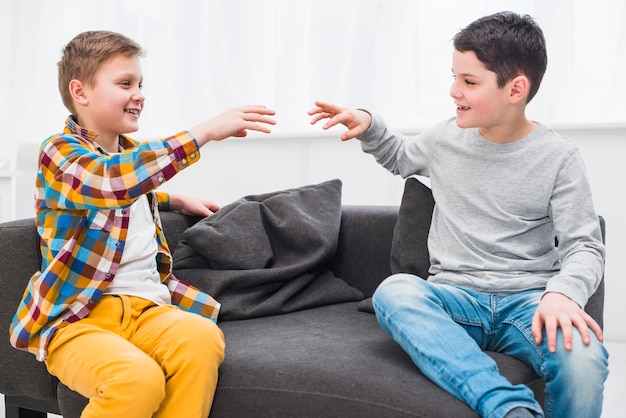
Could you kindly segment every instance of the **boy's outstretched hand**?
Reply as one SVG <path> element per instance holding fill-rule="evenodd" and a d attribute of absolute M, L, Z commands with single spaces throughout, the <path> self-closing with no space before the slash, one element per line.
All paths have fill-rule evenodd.
<path fill-rule="evenodd" d="M 371 124 L 372 118 L 370 114 L 362 110 L 355 110 L 344 108 L 328 103 L 317 101 L 315 103 L 316 107 L 310 110 L 308 114 L 313 117 L 310 123 L 314 124 L 323 119 L 330 119 L 321 127 L 326 130 L 340 123 L 349 129 L 340 136 L 341 140 L 344 141 L 360 136 L 367 131 Z"/>
<path fill-rule="evenodd" d="M 572 348 L 572 337 L 575 326 L 581 335 L 583 343 L 586 345 L 590 344 L 590 330 L 594 332 L 600 342 L 603 340 L 603 335 L 602 330 L 598 323 L 589 315 L 575 302 L 563 294 L 555 292 L 548 292 L 542 298 L 533 317 L 532 326 L 532 334 L 537 344 L 541 344 L 543 327 L 545 327 L 549 351 L 553 353 L 556 352 L 556 347 L 557 329 L 561 327 L 565 350 L 570 351 Z"/>
<path fill-rule="evenodd" d="M 229 109 L 211 119 L 197 125 L 188 131 L 196 138 L 199 147 L 212 140 L 218 141 L 231 137 L 245 137 L 248 131 L 252 130 L 265 133 L 271 132 L 267 125 L 276 125 L 276 121 L 269 116 L 275 115 L 275 111 L 260 105 L 249 105 Z"/>

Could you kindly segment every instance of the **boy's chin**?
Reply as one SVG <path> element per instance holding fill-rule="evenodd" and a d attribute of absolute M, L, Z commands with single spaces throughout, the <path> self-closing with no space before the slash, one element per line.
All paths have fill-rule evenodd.
<path fill-rule="evenodd" d="M 468 121 L 462 119 L 457 116 L 456 119 L 456 123 L 459 128 L 467 129 L 468 128 L 473 128 L 477 127 L 477 125 Z"/>
<path fill-rule="evenodd" d="M 139 130 L 139 126 L 138 124 L 133 127 L 129 127 L 125 130 L 124 134 L 127 134 L 137 132 Z"/>

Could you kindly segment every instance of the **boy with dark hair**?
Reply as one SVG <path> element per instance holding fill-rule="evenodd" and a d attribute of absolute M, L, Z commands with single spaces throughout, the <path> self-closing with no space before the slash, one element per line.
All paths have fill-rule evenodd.
<path fill-rule="evenodd" d="M 185 214 L 208 216 L 220 208 L 215 203 L 173 194 L 155 192 L 156 187 L 199 160 L 201 147 L 209 141 L 247 135 L 248 129 L 268 133 L 274 111 L 261 106 L 248 106 L 232 109 L 190 129 L 158 141 L 138 142 L 124 135 L 137 130 L 145 99 L 141 91 L 143 80 L 140 59 L 144 54 L 140 45 L 120 34 L 104 30 L 80 33 L 66 45 L 59 63 L 59 88 L 64 103 L 70 112 L 64 131 L 46 138 L 41 147 L 36 182 L 36 222 L 41 239 L 42 267 L 31 278 L 12 322 L 10 339 L 14 347 L 34 353 L 61 382 L 89 399 L 82 417 L 186 417 L 207 418 L 210 409 L 224 352 L 224 338 L 216 323 L 220 305 L 208 295 L 172 276 L 171 254 L 162 232 L 158 209 L 177 210 Z"/>
<path fill-rule="evenodd" d="M 341 123 L 349 129 L 340 136 L 344 141 L 358 136 L 363 149 L 391 172 L 403 176 L 422 175 L 430 178 L 435 204 L 428 241 L 431 264 L 427 281 L 410 274 L 395 274 L 383 281 L 372 298 L 378 322 L 403 348 L 426 376 L 486 418 L 547 416 L 552 417 L 601 417 L 603 385 L 607 375 L 608 354 L 603 346 L 601 327 L 582 309 L 603 278 L 605 250 L 581 156 L 575 145 L 542 125 L 525 118 L 525 107 L 538 90 L 547 62 L 543 32 L 531 17 L 503 11 L 477 20 L 455 35 L 452 68 L 454 79 L 450 93 L 456 105 L 456 116 L 409 138 L 388 130 L 381 118 L 362 110 L 353 110 L 318 101 L 310 113 L 313 123 L 326 118 L 324 130 Z M 529 364 L 546 382 L 544 410 L 525 385 L 513 385 L 499 374 L 496 363 L 483 350 L 505 353 Z"/>

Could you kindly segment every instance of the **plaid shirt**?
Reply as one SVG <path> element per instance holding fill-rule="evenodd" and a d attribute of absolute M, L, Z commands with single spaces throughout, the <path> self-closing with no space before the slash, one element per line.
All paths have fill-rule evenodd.
<path fill-rule="evenodd" d="M 63 133 L 49 137 L 42 143 L 36 183 L 36 222 L 41 240 L 42 268 L 31 277 L 10 327 L 10 340 L 14 347 L 31 352 L 41 361 L 45 360 L 47 346 L 57 328 L 86 317 L 101 297 L 118 270 L 128 231 L 130 206 L 142 194 L 147 194 L 156 227 L 156 238 L 158 246 L 157 265 L 162 282 L 167 285 L 172 295 L 172 303 L 186 310 L 217 320 L 220 304 L 206 294 L 172 276 L 171 255 L 163 233 L 157 207 L 169 209 L 169 196 L 165 193 L 154 193 L 155 189 L 183 169 L 196 162 L 200 156 L 196 141 L 187 131 L 162 140 L 139 143 L 127 137 L 120 136 L 120 145 L 124 151 L 110 155 L 94 143 L 98 133 L 81 128 L 70 115 Z"/>

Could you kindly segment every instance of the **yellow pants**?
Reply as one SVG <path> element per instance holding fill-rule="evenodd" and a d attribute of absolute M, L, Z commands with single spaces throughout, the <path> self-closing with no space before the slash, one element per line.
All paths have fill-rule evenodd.
<path fill-rule="evenodd" d="M 212 404 L 218 376 L 218 368 L 224 358 L 224 339 L 221 331 L 214 322 L 199 315 L 183 311 L 173 305 L 160 306 L 139 297 L 106 295 L 88 316 L 57 331 L 49 345 L 46 363 L 48 370 L 67 386 L 91 400 L 80 417 L 86 418 L 181 417 L 207 418 Z"/>

